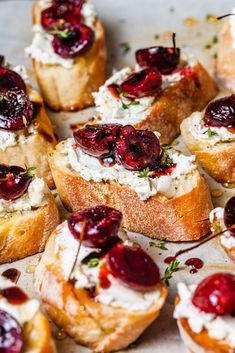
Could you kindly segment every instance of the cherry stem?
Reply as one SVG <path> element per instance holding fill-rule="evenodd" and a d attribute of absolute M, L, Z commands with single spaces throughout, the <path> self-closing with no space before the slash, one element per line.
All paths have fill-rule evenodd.
<path fill-rule="evenodd" d="M 0 67 L 4 66 L 5 58 L 3 55 L 0 55 Z"/>
<path fill-rule="evenodd" d="M 172 37 L 174 51 L 176 54 L 176 33 L 173 32 Z"/>
<path fill-rule="evenodd" d="M 220 20 L 227 17 L 235 15 L 235 14 L 228 14 L 221 16 L 217 17 L 217 20 Z"/>

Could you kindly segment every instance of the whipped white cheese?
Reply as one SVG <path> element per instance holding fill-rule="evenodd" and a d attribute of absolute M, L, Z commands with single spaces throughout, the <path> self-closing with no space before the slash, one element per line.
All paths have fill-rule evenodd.
<path fill-rule="evenodd" d="M 3 130 L 0 129 L 0 150 L 4 151 L 9 147 L 15 146 L 18 144 L 23 144 L 27 142 L 35 135 L 36 131 L 33 125 L 33 123 L 23 130 L 20 130 L 15 132 Z"/>
<path fill-rule="evenodd" d="M 75 143 L 74 139 L 68 139 L 62 152 L 67 157 L 67 161 L 71 168 L 82 176 L 87 181 L 93 180 L 97 182 L 106 181 L 110 180 L 115 181 L 122 185 L 126 185 L 132 189 L 137 193 L 141 200 L 145 200 L 157 194 L 162 194 L 168 198 L 175 197 L 190 191 L 190 188 L 194 187 L 192 180 L 193 179 L 192 172 L 196 169 L 195 156 L 191 156 L 189 157 L 172 150 L 168 150 L 169 154 L 176 166 L 170 175 L 162 176 L 154 178 L 139 178 L 139 171 L 130 171 L 126 169 L 121 165 L 115 164 L 114 166 L 108 167 L 103 166 L 97 158 L 88 155 L 78 148 L 74 148 Z"/>
<path fill-rule="evenodd" d="M 26 302 L 22 304 L 16 305 L 10 304 L 6 298 L 2 297 L 0 299 L 0 310 L 2 310 L 8 313 L 9 314 L 22 326 L 33 318 L 39 309 L 39 304 L 38 300 L 30 299 Z M 4 289 L 15 286 L 11 281 L 7 280 L 2 277 L 0 277 L 0 289 Z"/>
<path fill-rule="evenodd" d="M 193 285 L 188 286 L 183 283 L 178 283 L 178 291 L 180 302 L 176 305 L 174 313 L 174 318 L 177 319 L 186 318 L 191 329 L 195 333 L 200 333 L 204 328 L 208 331 L 208 335 L 212 338 L 219 340 L 224 340 L 228 343 L 230 347 L 235 347 L 235 319 L 230 316 L 217 316 L 214 314 L 204 312 L 200 310 L 192 304 L 192 297 L 195 290 L 197 286 Z"/>
<path fill-rule="evenodd" d="M 28 74 L 26 69 L 25 66 L 21 65 L 16 65 L 18 66 L 11 67 L 11 69 L 20 75 L 26 84 L 29 84 L 30 83 Z"/>
<path fill-rule="evenodd" d="M 111 275 L 107 275 L 111 284 L 109 288 L 104 289 L 99 286 L 99 270 L 103 263 L 101 259 L 96 267 L 89 268 L 88 265 L 82 264 L 81 262 L 86 256 L 95 251 L 95 249 L 88 248 L 80 245 L 78 240 L 75 240 L 68 228 L 67 222 L 65 222 L 57 228 L 55 242 L 56 243 L 55 252 L 59 257 L 61 262 L 62 273 L 65 279 L 67 280 L 73 266 L 74 261 L 76 257 L 76 253 L 79 246 L 80 248 L 78 259 L 72 277 L 76 279 L 75 288 L 91 288 L 95 286 L 98 288 L 98 293 L 93 300 L 106 305 L 110 305 L 114 307 L 121 307 L 131 311 L 141 311 L 150 309 L 154 304 L 161 304 L 163 299 L 160 296 L 160 292 L 156 291 L 141 291 L 143 292 L 136 291 L 124 286 Z"/>
<path fill-rule="evenodd" d="M 221 232 L 222 231 L 226 229 L 226 227 L 224 223 L 224 208 L 220 207 L 217 207 L 211 211 L 209 216 L 210 222 L 211 224 L 215 224 L 219 226 L 221 228 Z M 235 248 L 235 236 L 231 235 L 230 231 L 227 231 L 221 235 L 220 238 L 221 243 L 225 248 L 230 249 Z M 215 231 L 216 230 L 212 227 L 211 231 Z"/>
<path fill-rule="evenodd" d="M 3 199 L 0 199 L 0 217 L 4 217 L 13 212 L 22 211 L 28 211 L 42 206 L 46 204 L 46 197 L 44 197 L 48 194 L 49 190 L 45 182 L 41 179 L 36 177 L 30 184 L 26 193 L 21 197 L 17 199 L 12 201 L 8 201 Z"/>
<path fill-rule="evenodd" d="M 191 120 L 189 129 L 194 138 L 198 140 L 203 140 L 203 142 L 206 142 L 209 146 L 213 146 L 223 142 L 230 142 L 235 141 L 235 133 L 230 132 L 227 128 L 223 127 L 210 127 L 210 130 L 216 134 L 214 135 L 209 137 L 207 132 L 209 128 L 205 126 L 203 119 L 203 113 L 201 112 L 195 112 L 188 118 Z"/>

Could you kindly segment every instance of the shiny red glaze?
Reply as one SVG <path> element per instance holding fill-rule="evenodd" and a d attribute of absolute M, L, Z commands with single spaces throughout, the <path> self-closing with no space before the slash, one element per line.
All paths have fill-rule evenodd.
<path fill-rule="evenodd" d="M 103 265 L 102 265 L 99 271 L 99 283 L 101 288 L 106 289 L 110 287 L 111 283 L 108 277 L 109 274 L 111 273 L 105 264 Z"/>
<path fill-rule="evenodd" d="M 113 276 L 122 282 L 126 286 L 131 288 L 135 290 L 144 290 L 152 288 L 158 284 L 160 280 L 160 273 L 158 267 L 148 254 L 143 251 L 140 247 L 134 246 L 126 246 L 122 244 L 118 244 L 112 248 L 106 256 L 108 268 Z"/>
<path fill-rule="evenodd" d="M 25 92 L 26 92 L 26 86 L 24 81 L 19 74 L 14 71 L 7 68 L 3 67 L 0 66 L 0 95 L 4 94 L 4 92 L 11 90 L 21 90 Z"/>
<path fill-rule="evenodd" d="M 96 125 L 87 125 L 82 129 L 80 129 L 74 132 L 74 137 L 76 142 L 78 146 L 88 154 L 100 158 L 106 158 L 113 155 L 116 136 L 119 129 L 120 129 L 121 125 L 117 124 L 98 124 Z"/>
<path fill-rule="evenodd" d="M 96 206 L 96 207 L 79 212 L 73 214 L 68 220 L 68 225 L 71 232 L 76 239 L 80 239 L 82 236 L 82 245 L 93 248 L 99 248 L 101 249 L 105 247 L 110 243 L 112 243 L 117 236 L 118 231 L 121 223 L 122 217 L 121 212 L 107 206 Z M 82 230 L 84 226 L 85 221 L 85 230 L 83 235 Z"/>
<path fill-rule="evenodd" d="M 108 86 L 108 89 L 113 96 L 117 99 L 121 98 L 120 97 L 119 89 L 119 85 L 115 84 L 112 84 Z"/>
<path fill-rule="evenodd" d="M 26 170 L 22 168 L 17 166 L 7 166 L 3 164 L 0 164 L 0 199 L 9 200 L 14 200 L 20 198 L 27 190 L 32 180 L 32 177 L 22 175 L 25 171 Z"/>
<path fill-rule="evenodd" d="M 13 305 L 19 305 L 23 304 L 28 301 L 29 298 L 28 297 L 19 287 L 13 286 L 14 287 L 10 287 L 3 289 L 0 290 L 0 295 L 7 299 L 8 302 Z"/>
<path fill-rule="evenodd" d="M 177 164 L 176 163 L 172 166 L 160 167 L 156 166 L 157 170 L 156 168 L 152 173 L 150 177 L 158 177 L 166 175 L 171 175 L 174 170 L 175 169 Z"/>
<path fill-rule="evenodd" d="M 205 312 L 209 313 L 213 313 L 219 315 L 233 314 L 235 311 L 235 275 L 226 273 L 217 273 L 206 278 L 199 284 L 195 291 L 192 299 L 192 303 L 198 308 Z"/>
<path fill-rule="evenodd" d="M 74 6 L 79 7 L 81 9 L 82 6 L 84 2 L 84 0 L 53 0 L 54 3 L 59 4 L 70 4 Z"/>
<path fill-rule="evenodd" d="M 170 256 L 164 259 L 164 263 L 170 264 L 171 262 L 176 260 L 176 257 L 172 256 Z"/>
<path fill-rule="evenodd" d="M 20 271 L 14 268 L 10 268 L 6 270 L 0 275 L 2 276 L 15 283 L 16 283 L 20 275 Z"/>
<path fill-rule="evenodd" d="M 156 95 L 160 93 L 161 91 L 162 79 L 161 75 L 157 69 L 155 68 L 148 68 L 134 73 L 127 77 L 127 79 L 122 83 L 121 88 L 122 92 L 123 92 L 130 98 L 139 98 Z"/>
<path fill-rule="evenodd" d="M 229 228 L 233 226 L 234 226 L 234 229 L 231 229 L 230 232 L 235 234 L 235 197 L 233 197 L 229 199 L 225 206 L 224 215 L 224 222 L 226 227 Z"/>
<path fill-rule="evenodd" d="M 180 59 L 180 49 L 178 48 L 170 48 L 159 46 L 155 47 L 152 47 L 138 50 L 136 53 L 136 60 L 138 64 L 142 67 L 156 67 L 162 75 L 163 74 L 169 74 L 173 72 L 177 67 L 179 63 Z"/>
<path fill-rule="evenodd" d="M 232 95 L 228 97 L 224 97 L 213 101 L 207 106 L 204 117 L 204 121 L 207 126 L 210 127 L 210 126 L 215 127 L 220 127 L 235 128 L 235 95 Z"/>
<path fill-rule="evenodd" d="M 150 131 L 146 130 L 136 130 L 132 125 L 126 125 L 121 128 L 118 133 L 116 140 L 115 159 L 127 169 L 130 170 L 140 170 L 150 166 L 154 164 L 159 157 L 160 153 L 160 144 L 158 139 L 154 133 Z"/>
<path fill-rule="evenodd" d="M 76 7 L 71 4 L 71 3 L 66 2 L 63 2 L 59 3 L 53 3 L 52 6 L 42 11 L 41 16 L 41 24 L 43 28 L 47 31 L 50 31 L 56 29 L 62 29 L 64 25 L 64 24 L 69 23 L 74 24 L 78 24 L 80 21 L 81 16 L 80 11 L 80 7 Z"/>
<path fill-rule="evenodd" d="M 2 310 L 0 310 L 0 352 L 3 353 L 18 353 L 22 352 L 23 346 L 23 336 L 22 329 L 18 322 L 10 315 L 6 312 Z"/>
<path fill-rule="evenodd" d="M 191 267 L 191 268 L 200 269 L 202 268 L 204 264 L 202 260 L 199 258 L 190 258 L 185 261 L 185 265 Z"/>

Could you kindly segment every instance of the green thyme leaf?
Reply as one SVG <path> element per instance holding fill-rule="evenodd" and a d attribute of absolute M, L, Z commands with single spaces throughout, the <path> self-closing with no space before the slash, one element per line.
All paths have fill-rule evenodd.
<path fill-rule="evenodd" d="M 33 171 L 37 168 L 33 166 L 29 167 L 25 166 L 25 171 L 23 172 L 18 173 L 22 176 L 29 177 L 33 177 L 35 174 L 31 172 Z"/>
<path fill-rule="evenodd" d="M 172 148 L 172 146 L 166 144 L 162 144 L 161 146 L 162 150 L 166 151 L 167 150 L 168 150 Z"/>
<path fill-rule="evenodd" d="M 129 109 L 130 106 L 138 105 L 141 103 L 138 101 L 133 101 L 129 103 L 126 103 L 122 102 L 122 108 L 125 109 Z M 124 94 L 127 96 L 125 93 L 122 93 L 122 94 L 125 98 Z"/>
<path fill-rule="evenodd" d="M 98 266 L 99 262 L 99 259 L 97 258 L 92 258 L 92 260 L 91 258 L 87 264 L 89 268 L 93 268 L 97 266 Z"/>
<path fill-rule="evenodd" d="M 214 229 L 216 233 L 220 233 L 222 231 L 221 227 L 217 224 L 213 224 L 213 229 Z"/>
<path fill-rule="evenodd" d="M 122 50 L 123 55 L 127 54 L 130 50 L 131 48 L 130 44 L 127 42 L 123 42 L 119 44 L 121 45 L 120 46 Z"/>
<path fill-rule="evenodd" d="M 158 241 L 150 241 L 149 244 L 150 247 L 154 247 L 158 248 L 162 250 L 168 250 L 168 249 L 165 245 L 165 238 L 163 238 Z"/>
<path fill-rule="evenodd" d="M 179 269 L 180 262 L 178 260 L 175 260 L 171 261 L 169 265 L 167 267 L 164 273 L 164 275 L 161 279 L 165 284 L 165 285 L 169 286 L 169 280 L 172 278 L 173 274 L 174 273 L 178 271 Z"/>
<path fill-rule="evenodd" d="M 219 134 L 217 132 L 212 130 L 210 128 L 206 130 L 203 134 L 207 134 L 209 138 L 215 136 Z"/>
<path fill-rule="evenodd" d="M 2 95 L 0 95 L 0 103 L 3 103 L 9 101 L 9 100 L 6 96 Z"/>
<path fill-rule="evenodd" d="M 68 28 L 64 29 L 65 30 L 60 30 L 58 27 L 54 27 L 49 33 L 53 35 L 55 35 L 61 38 L 66 39 L 70 37 L 72 33 Z"/>
<path fill-rule="evenodd" d="M 149 167 L 148 167 L 144 169 L 139 173 L 138 177 L 141 178 L 148 178 L 148 175 L 150 171 Z"/>

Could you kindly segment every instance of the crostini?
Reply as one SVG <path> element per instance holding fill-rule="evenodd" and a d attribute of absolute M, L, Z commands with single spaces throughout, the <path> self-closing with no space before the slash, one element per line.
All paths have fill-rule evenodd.
<path fill-rule="evenodd" d="M 90 0 L 81 0 L 74 2 L 53 0 L 49 1 L 39 0 L 34 3 L 33 11 L 34 35 L 32 43 L 30 47 L 26 48 L 26 54 L 33 58 L 33 65 L 38 83 L 40 87 L 44 100 L 49 107 L 57 111 L 62 110 L 69 111 L 78 110 L 93 105 L 94 101 L 91 93 L 99 88 L 103 83 L 105 79 L 106 55 L 104 32 L 102 25 L 97 16 L 93 6 Z"/>
<path fill-rule="evenodd" d="M 54 185 L 47 158 L 47 153 L 56 145 L 56 141 L 50 121 L 46 114 L 42 99 L 38 93 L 32 89 L 28 82 L 26 71 L 23 66 L 17 66 L 11 70 L 4 65 L 3 57 L 0 57 L 0 159 L 1 163 L 22 166 L 32 166 L 36 167 L 35 173 L 40 178 L 44 178 L 50 188 Z"/>
<path fill-rule="evenodd" d="M 181 131 L 185 143 L 189 150 L 196 156 L 198 161 L 213 178 L 222 183 L 231 183 L 235 182 L 235 96 L 233 95 L 228 97 L 224 97 L 211 102 L 207 107 L 204 113 L 198 112 L 193 113 L 190 117 L 184 120 L 181 125 Z"/>
<path fill-rule="evenodd" d="M 184 342 L 187 349 L 193 353 L 235 353 L 235 342 L 234 329 L 235 319 L 233 316 L 235 309 L 235 302 L 234 298 L 235 288 L 235 275 L 227 273 L 217 273 L 206 278 L 198 285 L 187 285 L 181 282 L 178 286 L 178 295 L 174 312 L 174 316 L 177 321 L 181 337 Z"/>
<path fill-rule="evenodd" d="M 44 253 L 35 272 L 35 286 L 45 309 L 54 322 L 77 342 L 87 346 L 96 352 L 108 352 L 123 349 L 136 340 L 151 323 L 158 317 L 167 295 L 167 289 L 160 281 L 160 273 L 157 265 L 139 246 L 128 241 L 122 242 L 118 236 L 118 232 L 122 217 L 121 212 L 106 206 L 98 206 L 74 214 L 54 231 L 49 239 Z"/>
<path fill-rule="evenodd" d="M 193 57 L 188 55 L 180 54 L 180 48 L 150 47 L 152 48 L 141 49 L 136 52 L 136 58 L 137 64 L 135 68 L 128 67 L 117 72 L 102 85 L 98 92 L 94 94 L 96 109 L 98 113 L 98 118 L 100 123 L 119 123 L 123 125 L 130 124 L 139 129 L 147 129 L 160 132 L 162 143 L 171 143 L 175 137 L 179 134 L 181 121 L 196 110 L 202 110 L 209 101 L 214 98 L 217 92 L 217 88 L 213 80 L 199 62 Z"/>
<path fill-rule="evenodd" d="M 219 237 L 218 235 L 218 240 L 220 244 L 226 252 L 231 259 L 235 261 L 235 233 L 234 229 L 230 229 L 233 225 L 235 229 L 235 197 L 233 197 L 226 203 L 225 208 L 221 207 L 218 207 L 211 211 L 210 216 L 210 220 L 212 228 L 212 232 L 215 234 L 220 233 L 224 231 Z"/>
<path fill-rule="evenodd" d="M 59 216 L 57 206 L 54 198 L 43 179 L 33 177 L 31 169 L 26 170 L 17 166 L 7 166 L 0 163 L 0 263 L 12 262 L 43 251 L 47 239 L 52 231 L 59 224 Z"/>
<path fill-rule="evenodd" d="M 74 137 L 58 144 L 54 152 L 50 154 L 49 161 L 56 186 L 63 204 L 69 209 L 75 211 L 101 204 L 105 204 L 118 209 L 123 213 L 123 221 L 124 227 L 131 231 L 141 233 L 153 238 L 165 238 L 170 241 L 189 241 L 198 239 L 206 234 L 210 230 L 208 216 L 212 208 L 211 198 L 206 182 L 200 174 L 194 161 L 195 156 L 186 156 L 166 145 L 161 146 L 157 137 L 153 132 L 146 130 L 138 130 L 130 125 L 123 126 L 115 124 L 100 125 L 88 125 L 84 128 L 76 131 Z"/>
<path fill-rule="evenodd" d="M 15 353 L 56 353 L 56 350 L 54 342 L 52 338 L 49 322 L 41 312 L 39 308 L 40 305 L 38 301 L 34 299 L 30 299 L 23 290 L 10 281 L 0 276 L 0 322 L 1 330 L 0 351 L 4 353 L 14 352 Z"/>

